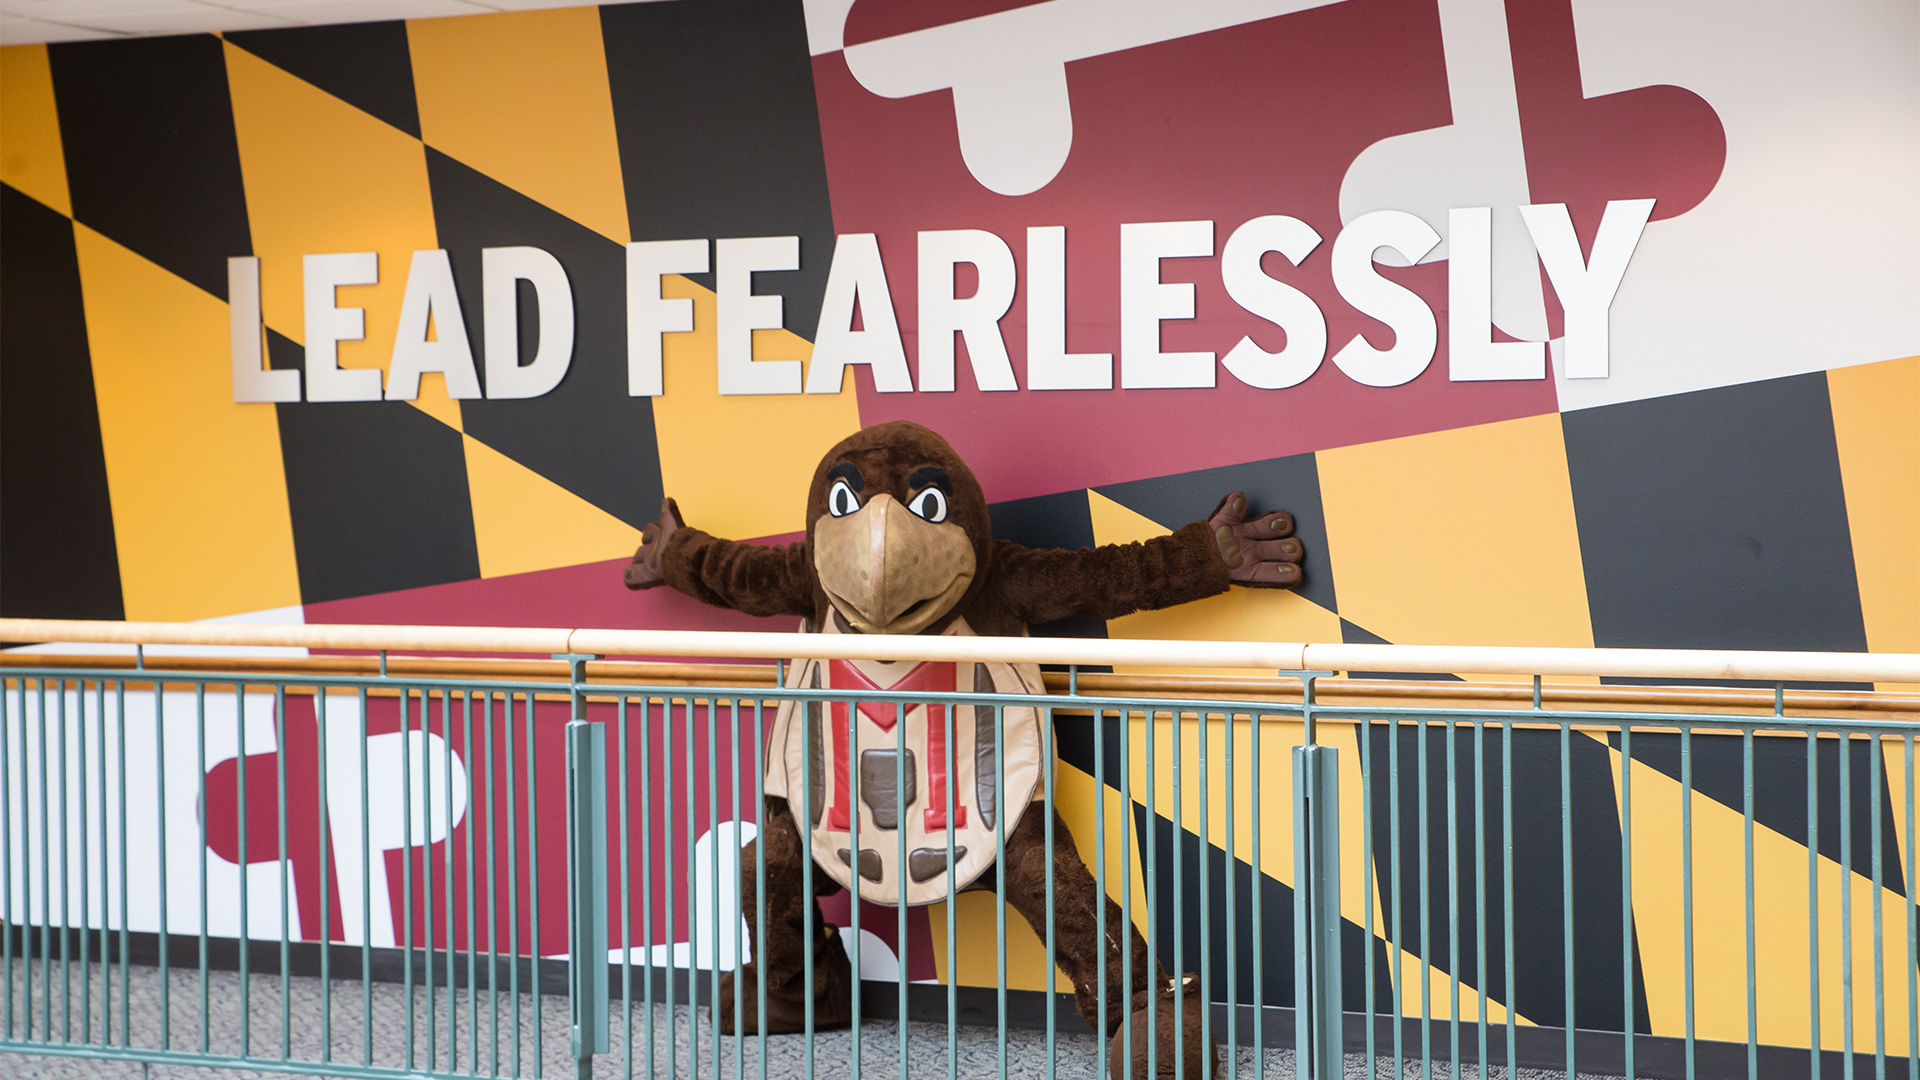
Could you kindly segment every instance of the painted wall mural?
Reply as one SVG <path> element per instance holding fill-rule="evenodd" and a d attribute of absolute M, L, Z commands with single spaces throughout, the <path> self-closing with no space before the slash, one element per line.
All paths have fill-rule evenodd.
<path fill-rule="evenodd" d="M 804 4 L 669 0 L 517 14 L 0 48 L 0 615 L 50 617 L 781 629 L 662 590 L 628 594 L 618 572 L 667 493 L 695 526 L 742 539 L 795 537 L 813 461 L 859 425 L 905 417 L 941 430 L 981 476 L 1001 537 L 1065 547 L 1140 539 L 1197 519 L 1228 489 L 1296 514 L 1309 554 L 1301 590 L 1235 593 L 1169 611 L 1044 628 L 1058 634 L 1454 644 L 1920 651 L 1920 11 L 1884 0 L 1729 8 L 1706 0 L 1246 0 L 1202 6 L 1085 0 L 811 0 Z M 1618 748 L 1584 737 L 1574 780 L 1583 868 L 1578 926 L 1613 963 L 1581 964 L 1582 1026 L 1620 1026 Z M 1091 750 L 1062 735 L 1062 803 L 1185 852 L 1186 872 L 1254 888 L 1246 855 L 1094 787 Z M 1633 969 L 1642 1031 L 1673 1028 L 1666 927 L 1649 913 Z M 1634 745 L 1637 827 L 1668 820 L 1669 746 Z M 1558 969 L 1538 968 L 1538 1002 L 1487 989 L 1531 1022 L 1559 1024 Z M 1272 857 L 1259 885 L 1285 904 L 1290 861 Z M 1651 914 L 1674 875 L 1635 865 Z M 1559 963 L 1558 917 L 1521 935 Z M 1782 819 L 1780 866 L 1805 857 Z M 1559 866 L 1558 833 L 1526 850 Z M 1383 981 L 1406 970 L 1376 942 Z M 1039 984 L 1030 941 L 1016 975 Z"/>

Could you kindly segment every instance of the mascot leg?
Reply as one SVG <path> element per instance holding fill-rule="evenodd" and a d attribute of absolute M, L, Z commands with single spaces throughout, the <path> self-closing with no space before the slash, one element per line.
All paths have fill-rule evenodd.
<path fill-rule="evenodd" d="M 766 798 L 759 837 L 741 850 L 741 905 L 751 946 L 752 961 L 721 977 L 719 1026 L 723 1033 L 735 1032 L 734 986 L 740 984 L 743 1011 L 738 1030 L 756 1034 L 761 1026 L 757 1015 L 759 986 L 765 983 L 767 1033 L 804 1032 L 807 1001 L 813 1000 L 815 1030 L 847 1028 L 851 1025 L 851 963 L 839 940 L 839 930 L 825 921 L 816 898 L 841 891 L 841 885 L 816 870 L 785 799 Z M 756 846 L 765 846 L 766 941 L 758 940 L 757 909 Z M 811 945 L 805 937 L 805 873 L 813 873 L 815 903 Z M 809 947 L 813 957 L 813 986 L 806 986 L 805 960 Z"/>
<path fill-rule="evenodd" d="M 1188 976 L 1182 1008 L 1176 1010 L 1173 983 L 1151 956 L 1138 930 L 1123 925 L 1119 906 L 1104 895 L 1079 855 L 1073 836 L 1049 804 L 1035 803 L 1006 841 L 1007 902 L 1022 914 L 1044 942 L 1046 929 L 1047 861 L 1043 815 L 1054 814 L 1054 856 L 1052 860 L 1056 962 L 1073 983 L 1077 1009 L 1089 1027 L 1099 1031 L 1099 971 L 1103 961 L 1107 969 L 1107 1030 L 1101 1034 L 1110 1039 L 1110 1075 L 1138 1080 L 1175 1076 L 1175 1059 L 1185 1056 L 1184 1076 L 1197 1080 L 1213 1076 L 1218 1062 L 1212 1047 L 1201 1045 L 1201 1017 L 1204 1006 L 1197 979 Z M 1134 993 L 1130 1002 L 1124 997 L 1123 958 L 1130 967 Z M 1131 1053 L 1123 1043 L 1123 1020 L 1131 1013 L 1133 1043 Z M 1099 940 L 1097 914 L 1102 903 L 1106 908 L 1107 941 Z M 1155 1026 L 1154 1071 L 1149 1073 L 1148 1025 Z M 1119 941 L 1123 927 L 1129 940 L 1125 958 Z"/>

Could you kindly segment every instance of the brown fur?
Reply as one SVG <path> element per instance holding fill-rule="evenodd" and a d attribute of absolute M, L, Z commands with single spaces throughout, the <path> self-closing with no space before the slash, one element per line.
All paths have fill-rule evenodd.
<path fill-rule="evenodd" d="M 842 461 L 856 465 L 868 482 L 864 497 L 885 490 L 903 501 L 909 496 L 907 478 L 923 464 L 944 467 L 956 488 L 948 512 L 974 540 L 979 573 L 955 610 L 922 632 L 939 633 L 959 615 L 980 635 L 1021 635 L 1028 624 L 1050 622 L 1076 614 L 1108 619 L 1196 600 L 1228 590 L 1229 578 L 1211 529 L 1202 521 L 1150 541 L 1074 551 L 1029 548 L 992 537 L 986 500 L 972 472 L 939 434 L 917 424 L 898 420 L 868 428 L 845 440 L 820 461 L 810 490 L 806 521 L 814 522 L 826 513 L 827 471 Z M 823 626 L 831 608 L 814 575 L 811 532 L 806 540 L 778 547 L 724 541 L 692 527 L 673 531 L 662 561 L 667 585 L 707 603 L 753 614 L 806 616 Z"/>
<path fill-rule="evenodd" d="M 908 478 L 924 465 L 943 468 L 954 487 L 947 511 L 974 543 L 976 576 L 956 606 L 920 632 L 940 633 L 959 616 L 981 635 L 1021 635 L 1029 625 L 1079 615 L 1109 619 L 1216 595 L 1235 583 L 1281 587 L 1298 581 L 1299 547 L 1283 514 L 1241 524 L 1244 500 L 1230 495 L 1233 511 L 1144 542 L 1072 551 L 1031 549 L 992 537 L 986 500 L 975 476 L 944 439 L 920 425 L 899 421 L 868 428 L 841 442 L 820 461 L 809 494 L 807 540 L 777 547 L 730 542 L 682 525 L 670 504 L 627 573 L 630 588 L 665 584 L 705 602 L 753 614 L 801 616 L 820 626 L 834 614 L 814 572 L 812 524 L 825 516 L 829 470 L 843 461 L 855 465 L 864 480 L 863 501 L 885 491 L 904 503 L 911 495 Z M 1135 928 L 1127 926 L 1087 869 L 1064 822 L 1048 806 L 1023 816 L 1006 841 L 1004 862 L 971 887 L 988 888 L 1004 873 L 1006 899 L 1044 939 L 1049 886 L 1054 901 L 1055 959 L 1072 983 L 1077 1009 L 1090 1027 L 1100 1028 L 1099 972 L 1107 970 L 1104 1036 L 1113 1039 L 1115 1076 L 1148 1077 L 1147 1030 L 1157 1030 L 1157 1074 L 1171 1077 L 1176 1056 L 1195 1080 L 1213 1074 L 1217 1055 L 1200 1038 L 1201 994 L 1192 984 L 1177 1017 L 1170 983 Z M 810 997 L 818 1029 L 850 1024 L 851 965 L 816 906 L 811 942 L 805 933 L 804 874 L 813 873 L 816 898 L 840 888 L 813 864 L 786 801 L 768 799 L 759 844 L 765 846 L 767 939 L 761 942 L 756 923 L 756 845 L 741 852 L 742 901 L 755 958 L 738 973 L 748 1013 L 734 1018 L 732 975 L 722 987 L 721 1029 L 757 1030 L 757 983 L 766 982 L 768 1032 L 802 1031 Z M 1044 841 L 1045 815 L 1052 815 L 1055 833 L 1050 865 Z M 1258 559 L 1280 559 L 1255 576 L 1243 549 Z M 809 951 L 814 961 L 814 983 L 807 987 L 803 964 Z M 1105 905 L 1108 940 L 1098 939 L 1098 911 Z M 1121 1041 L 1130 1014 L 1134 1044 L 1129 1054 Z"/>

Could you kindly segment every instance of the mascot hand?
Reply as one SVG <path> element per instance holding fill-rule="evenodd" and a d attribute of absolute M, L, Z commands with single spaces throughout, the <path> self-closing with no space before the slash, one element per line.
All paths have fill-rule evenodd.
<path fill-rule="evenodd" d="M 1303 544 L 1292 536 L 1294 525 L 1291 515 L 1283 511 L 1270 512 L 1250 521 L 1244 520 L 1249 505 L 1243 493 L 1235 492 L 1224 498 L 1209 519 L 1222 558 L 1229 569 L 1229 578 L 1234 584 L 1271 588 L 1291 588 L 1302 581 L 1300 562 L 1304 554 Z"/>
<path fill-rule="evenodd" d="M 683 524 L 674 499 L 668 498 L 663 501 L 659 520 L 644 527 L 642 531 L 642 544 L 624 571 L 624 584 L 630 589 L 637 590 L 649 588 L 665 583 L 663 560 L 665 550 L 671 537 Z"/>

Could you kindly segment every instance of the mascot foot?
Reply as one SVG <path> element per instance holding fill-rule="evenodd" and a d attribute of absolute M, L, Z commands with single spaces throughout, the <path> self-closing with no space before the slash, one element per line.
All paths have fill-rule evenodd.
<path fill-rule="evenodd" d="M 851 967 L 847 957 L 836 943 L 815 956 L 814 1031 L 845 1029 L 851 1027 Z M 721 976 L 719 1026 L 721 1033 L 759 1034 L 759 975 L 754 964 L 749 963 Z M 801 1033 L 806 1030 L 806 996 L 803 991 L 805 974 L 803 969 L 792 972 L 789 977 L 770 979 L 767 989 L 765 1031 L 769 1034 Z M 737 1028 L 734 1010 L 736 982 L 740 989 L 741 1011 Z"/>
<path fill-rule="evenodd" d="M 1158 989 L 1151 1004 L 1146 990 L 1136 994 L 1131 1019 L 1132 1051 L 1124 1043 L 1126 1027 L 1116 1030 L 1109 1047 L 1109 1069 L 1113 1080 L 1158 1080 L 1176 1077 L 1176 1062 L 1183 1058 L 1185 1080 L 1209 1080 L 1216 1075 L 1219 1060 L 1215 1047 L 1202 1042 L 1202 1011 L 1204 1004 L 1197 977 L 1191 974 L 1181 977 L 1185 985 L 1178 1009 L 1172 979 Z M 1151 1069 L 1149 1059 L 1149 1032 L 1151 1024 L 1156 1038 Z"/>

